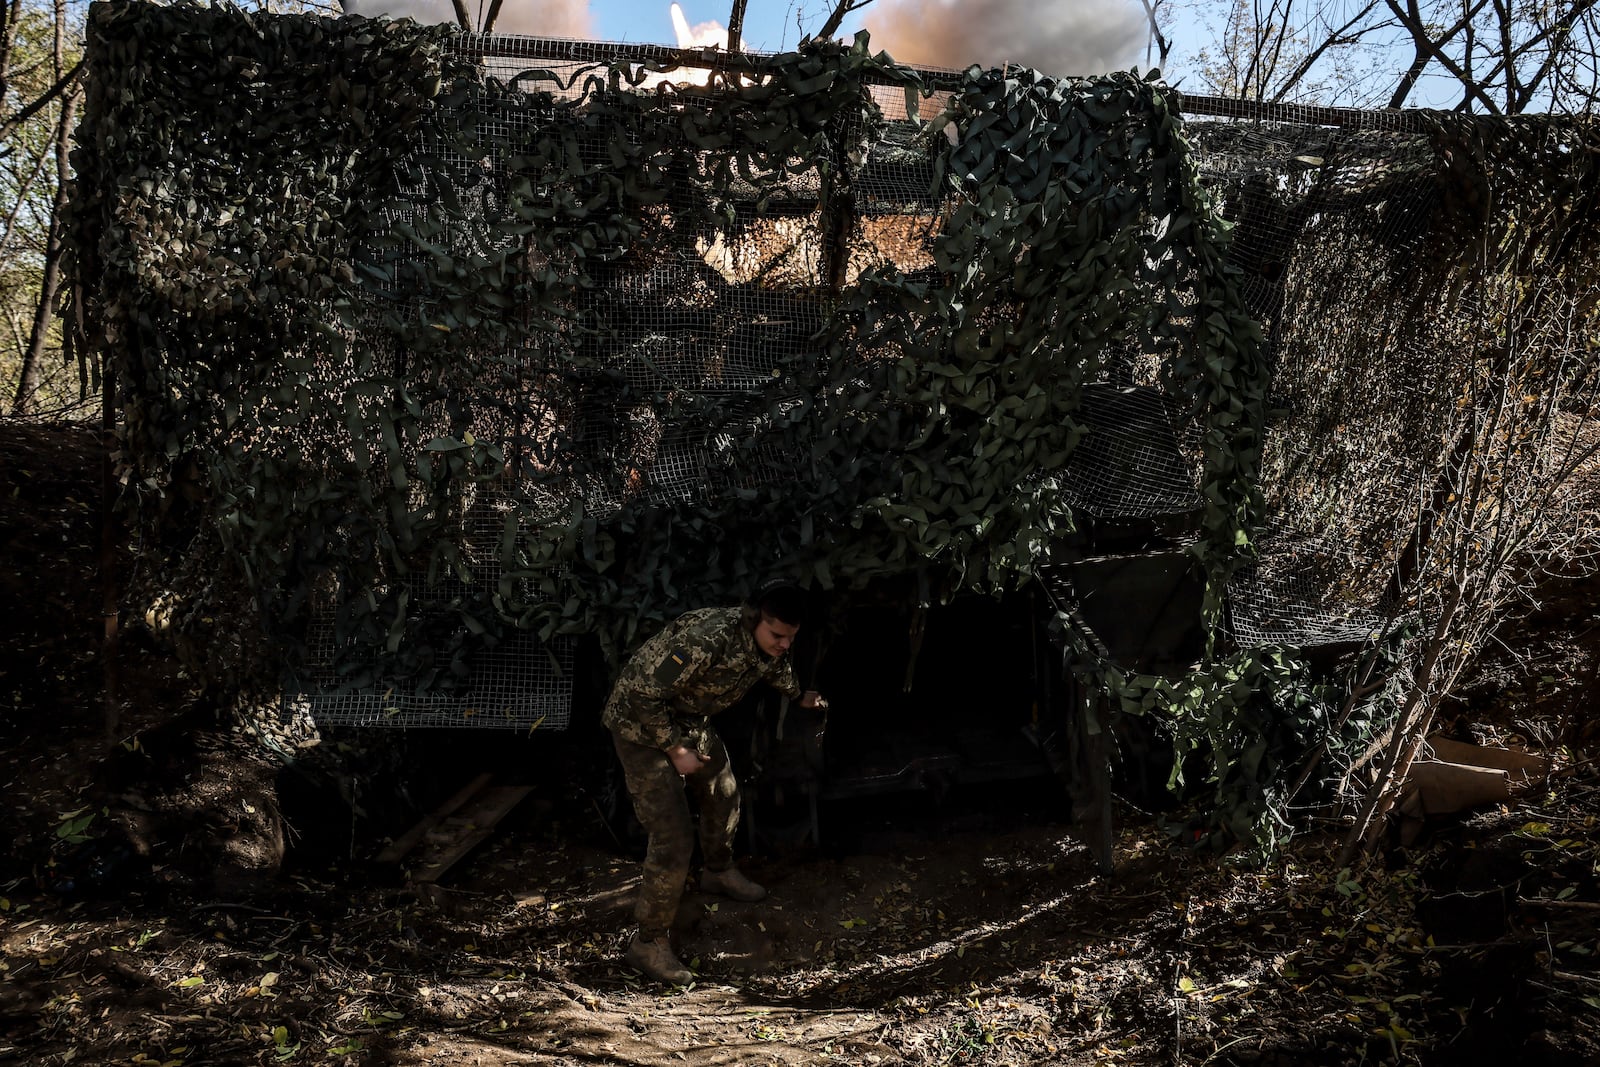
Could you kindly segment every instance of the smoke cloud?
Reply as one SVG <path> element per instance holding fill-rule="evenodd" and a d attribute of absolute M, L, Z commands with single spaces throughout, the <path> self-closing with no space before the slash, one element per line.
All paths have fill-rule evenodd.
<path fill-rule="evenodd" d="M 1143 61 L 1147 24 L 1138 0 L 877 0 L 864 10 L 864 24 L 871 36 L 872 48 L 888 51 L 896 60 L 907 64 L 962 69 L 974 63 L 990 68 L 1008 64 L 1026 66 L 1054 76 L 1083 76 L 1128 69 Z"/>
<path fill-rule="evenodd" d="M 591 38 L 593 34 L 588 0 L 504 0 L 493 28 L 496 32 L 567 38 Z M 351 0 L 345 12 L 371 17 L 385 15 L 395 18 L 407 17 L 422 23 L 455 22 L 456 16 L 452 0 Z M 474 29 L 480 25 L 489 8 L 489 0 L 463 0 Z"/>

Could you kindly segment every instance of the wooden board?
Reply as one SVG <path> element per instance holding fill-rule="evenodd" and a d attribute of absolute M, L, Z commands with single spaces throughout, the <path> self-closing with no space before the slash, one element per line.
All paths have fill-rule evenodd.
<path fill-rule="evenodd" d="M 404 863 L 413 882 L 435 882 L 454 865 L 490 836 L 496 824 L 531 792 L 532 787 L 494 784 L 491 774 L 481 774 L 379 854 L 379 863 Z"/>

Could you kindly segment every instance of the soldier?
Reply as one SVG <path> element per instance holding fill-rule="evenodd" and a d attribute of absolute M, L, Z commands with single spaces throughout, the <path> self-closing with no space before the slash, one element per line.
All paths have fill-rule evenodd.
<path fill-rule="evenodd" d="M 826 708 L 826 701 L 815 691 L 800 692 L 788 652 L 803 618 L 804 592 L 784 580 L 769 580 L 741 607 L 703 609 L 687 612 L 645 643 L 628 659 L 607 701 L 602 720 L 612 735 L 637 816 L 650 837 L 635 912 L 638 927 L 624 957 L 630 965 L 658 980 L 685 985 L 694 977 L 672 951 L 668 937 L 688 876 L 693 844 L 690 815 L 684 784 L 694 791 L 700 813 L 699 836 L 704 866 L 699 889 L 754 903 L 767 893 L 733 866 L 732 841 L 739 817 L 740 793 L 724 747 L 708 719 L 739 701 L 760 680 L 809 708 Z"/>

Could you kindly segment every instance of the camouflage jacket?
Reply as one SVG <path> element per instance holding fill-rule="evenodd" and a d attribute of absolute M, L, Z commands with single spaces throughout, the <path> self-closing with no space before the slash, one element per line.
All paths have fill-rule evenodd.
<path fill-rule="evenodd" d="M 800 695 L 788 652 L 774 659 L 763 653 L 744 624 L 740 608 L 707 608 L 686 613 L 639 647 L 623 668 L 611 692 L 602 717 L 603 724 L 622 740 L 664 750 L 683 744 L 698 748 L 709 727 L 709 718 L 739 701 L 758 682 L 764 681 L 793 698 Z"/>

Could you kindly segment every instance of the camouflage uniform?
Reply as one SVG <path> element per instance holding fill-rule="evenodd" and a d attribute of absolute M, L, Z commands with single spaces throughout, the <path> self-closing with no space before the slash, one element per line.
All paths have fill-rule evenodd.
<path fill-rule="evenodd" d="M 692 824 L 684 784 L 694 792 L 700 811 L 700 841 L 705 869 L 719 872 L 732 866 L 732 840 L 739 817 L 739 791 L 723 745 L 708 719 L 739 701 L 758 682 L 764 681 L 793 698 L 800 695 L 788 653 L 772 659 L 760 651 L 739 607 L 691 610 L 642 645 L 623 669 L 607 701 L 602 721 L 612 734 L 637 816 L 650 836 L 635 914 L 642 938 L 653 939 L 667 936 L 684 889 L 693 850 Z M 692 775 L 679 776 L 665 751 L 681 744 L 695 749 L 709 761 Z"/>

